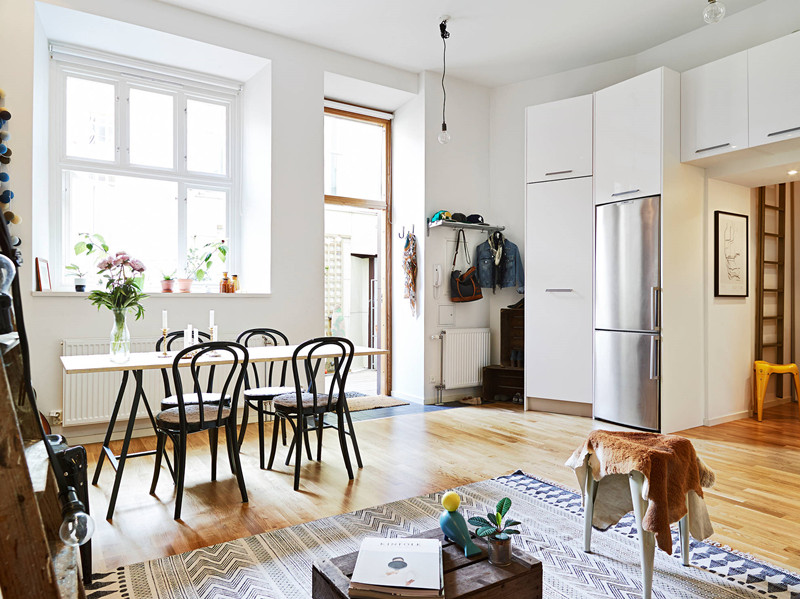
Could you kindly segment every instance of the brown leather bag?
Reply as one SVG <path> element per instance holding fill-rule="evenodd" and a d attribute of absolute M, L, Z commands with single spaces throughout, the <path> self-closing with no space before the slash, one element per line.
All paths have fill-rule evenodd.
<path fill-rule="evenodd" d="M 452 268 L 450 276 L 450 294 L 452 302 L 469 302 L 482 299 L 482 293 L 478 278 L 477 270 L 473 265 L 463 273 L 455 268 L 459 248 L 462 238 L 467 262 L 469 265 L 470 261 L 464 230 L 460 228 L 457 233 L 457 243 L 454 255 Z"/>

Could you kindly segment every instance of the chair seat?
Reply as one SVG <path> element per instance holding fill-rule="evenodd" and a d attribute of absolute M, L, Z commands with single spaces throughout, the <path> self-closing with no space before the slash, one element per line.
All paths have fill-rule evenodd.
<path fill-rule="evenodd" d="M 288 393 L 290 394 L 281 395 L 274 398 L 273 403 L 275 409 L 285 412 L 297 412 L 297 398 L 296 393 Z M 305 392 L 302 395 L 303 411 L 312 411 L 314 403 L 313 398 L 313 394 Z M 328 398 L 328 394 L 317 394 L 317 411 L 324 411 L 327 406 Z M 338 400 L 337 396 L 331 403 L 332 408 L 336 406 Z"/>
<path fill-rule="evenodd" d="M 261 387 L 253 389 L 248 389 L 244 391 L 245 397 L 255 399 L 270 399 L 276 396 L 295 393 L 295 387 L 291 386 L 273 386 L 269 387 Z"/>
<path fill-rule="evenodd" d="M 172 430 L 176 431 L 180 429 L 180 407 L 175 407 L 161 411 L 156 417 L 156 421 L 158 426 L 163 429 Z M 185 406 L 187 429 L 190 431 L 196 431 L 201 429 L 200 424 L 200 406 L 197 404 Z M 204 426 L 215 425 L 219 410 L 219 405 L 204 405 L 203 410 Z M 226 407 L 222 407 L 222 416 L 223 422 L 230 414 L 230 409 Z"/>
<path fill-rule="evenodd" d="M 161 409 L 164 410 L 178 406 L 178 399 L 177 395 L 173 395 L 166 398 L 161 401 Z M 202 399 L 204 404 L 218 404 L 221 396 L 219 393 L 202 393 Z M 196 405 L 199 403 L 197 394 L 193 393 L 189 394 L 183 394 L 184 404 L 187 406 L 192 405 Z M 232 401 L 230 395 L 226 395 L 223 402 L 227 405 Z"/>

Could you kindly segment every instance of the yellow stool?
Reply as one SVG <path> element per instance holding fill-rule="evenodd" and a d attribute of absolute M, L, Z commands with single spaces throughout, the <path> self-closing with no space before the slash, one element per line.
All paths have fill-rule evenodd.
<path fill-rule="evenodd" d="M 785 374 L 790 373 L 793 375 L 795 388 L 800 399 L 800 377 L 797 365 L 793 363 L 787 364 L 774 364 L 764 361 L 759 360 L 754 362 L 754 398 L 756 405 L 757 418 L 759 422 L 762 421 L 763 405 L 769 379 L 771 374 Z"/>

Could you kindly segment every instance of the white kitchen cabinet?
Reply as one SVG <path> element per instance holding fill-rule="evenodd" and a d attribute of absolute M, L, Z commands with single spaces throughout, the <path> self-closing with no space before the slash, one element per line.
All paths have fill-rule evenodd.
<path fill-rule="evenodd" d="M 749 141 L 751 147 L 800 136 L 800 68 L 797 63 L 800 52 L 800 31 L 748 50 L 749 90 Z"/>
<path fill-rule="evenodd" d="M 588 176 L 592 174 L 593 95 L 587 95 L 529 107 L 526 110 L 527 170 L 526 182 L 536 182 Z"/>
<path fill-rule="evenodd" d="M 621 200 L 661 194 L 662 154 L 662 102 L 664 69 L 660 68 L 599 91 L 595 93 L 595 148 L 594 155 L 595 203 L 599 204 Z"/>
<path fill-rule="evenodd" d="M 681 76 L 681 161 L 687 162 L 748 147 L 748 56 L 744 51 L 684 72 Z"/>
<path fill-rule="evenodd" d="M 588 404 L 592 403 L 592 318 L 593 224 L 592 177 L 527 184 L 526 230 L 525 364 L 526 397 Z"/>

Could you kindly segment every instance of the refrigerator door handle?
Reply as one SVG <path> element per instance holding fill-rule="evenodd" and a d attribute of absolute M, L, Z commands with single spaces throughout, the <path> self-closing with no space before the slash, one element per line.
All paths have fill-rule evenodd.
<path fill-rule="evenodd" d="M 661 288 L 657 286 L 653 286 L 651 289 L 651 329 L 655 331 L 660 331 L 660 293 Z"/>
<path fill-rule="evenodd" d="M 657 334 L 651 337 L 650 360 L 650 380 L 660 380 L 661 376 L 660 353 L 660 338 Z"/>

